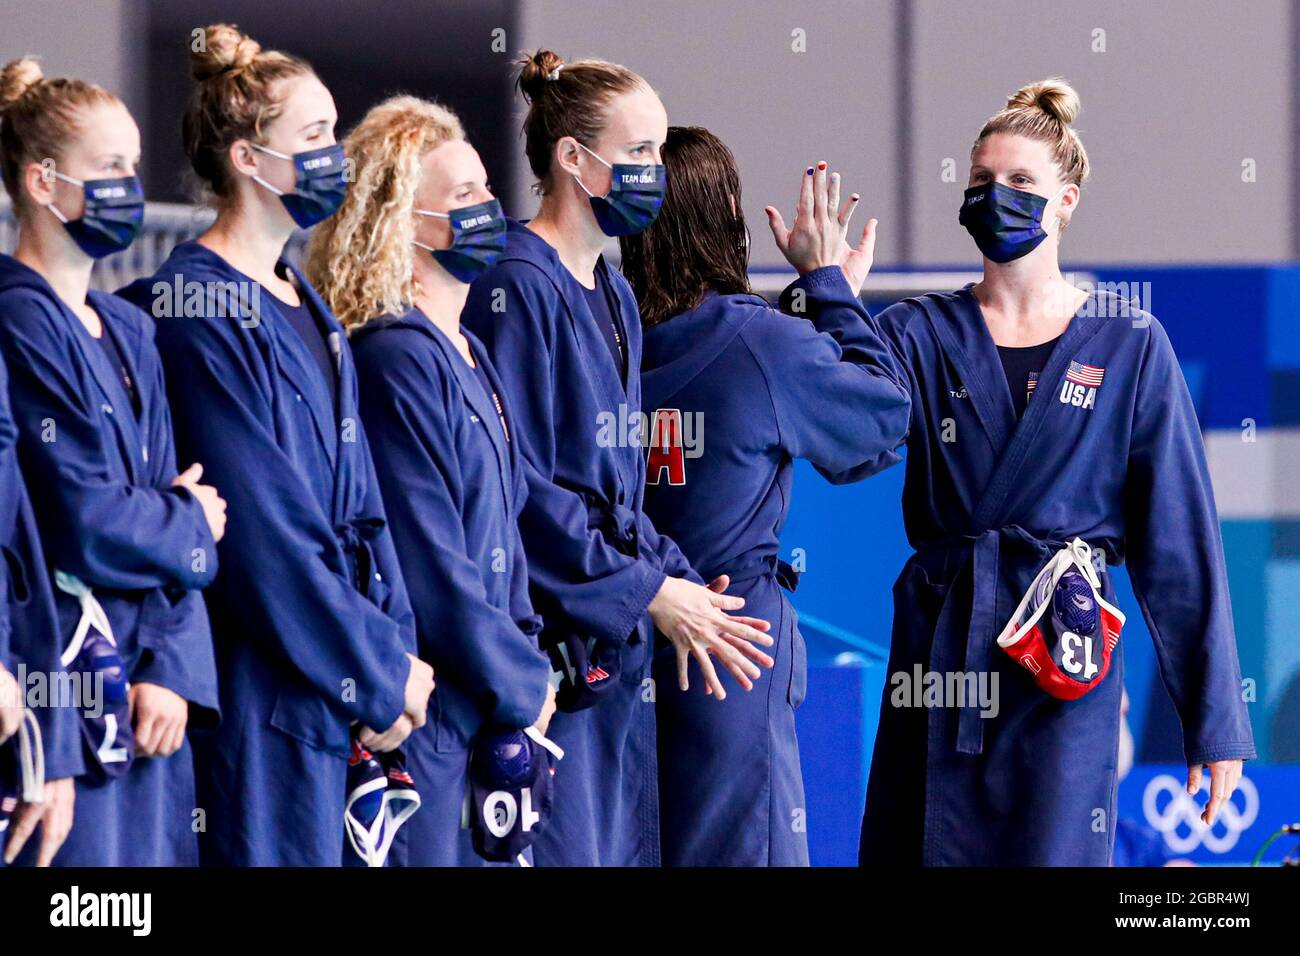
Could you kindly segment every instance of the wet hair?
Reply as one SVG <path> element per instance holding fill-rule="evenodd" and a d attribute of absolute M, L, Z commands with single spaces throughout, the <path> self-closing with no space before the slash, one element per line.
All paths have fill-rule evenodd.
<path fill-rule="evenodd" d="M 619 95 L 648 85 L 639 75 L 623 66 L 596 59 L 585 59 L 567 63 L 551 50 L 540 50 L 516 60 L 519 72 L 516 84 L 529 106 L 524 123 L 525 147 L 531 170 L 538 180 L 543 195 L 552 188 L 551 166 L 555 142 L 569 135 L 585 145 L 595 140 L 604 128 L 608 104 Z"/>
<path fill-rule="evenodd" d="M 265 125 L 278 116 L 283 106 L 276 87 L 282 80 L 315 74 L 308 62 L 281 51 L 266 51 L 230 23 L 206 26 L 202 40 L 190 49 L 190 71 L 195 84 L 182 121 L 183 146 L 195 173 L 220 202 L 234 196 L 234 176 L 228 161 L 228 148 L 238 139 L 261 140 Z"/>
<path fill-rule="evenodd" d="M 1062 78 L 1054 77 L 1022 87 L 1009 98 L 1005 108 L 986 120 L 972 148 L 972 156 L 986 137 L 1000 133 L 1023 136 L 1046 144 L 1065 182 L 1081 186 L 1090 174 L 1089 161 L 1081 139 L 1071 125 L 1080 112 L 1081 106 L 1077 92 Z"/>
<path fill-rule="evenodd" d="M 402 314 L 412 306 L 417 288 L 413 276 L 415 194 L 421 179 L 421 164 L 428 152 L 447 142 L 465 140 L 464 129 L 455 114 L 441 105 L 412 96 L 395 96 L 373 107 L 343 141 L 346 154 L 355 165 L 354 179 L 338 212 L 314 228 L 308 249 L 306 273 L 338 318 L 347 328 L 356 326 L 383 314 Z"/>
<path fill-rule="evenodd" d="M 749 292 L 747 232 L 741 205 L 741 183 L 734 155 L 719 138 L 703 127 L 670 127 L 661 153 L 668 172 L 666 198 L 657 219 L 642 233 L 621 239 L 622 270 L 637 296 L 642 324 L 648 328 L 698 306 L 708 291 L 726 295 Z"/>
<path fill-rule="evenodd" d="M 88 108 L 105 104 L 122 104 L 116 96 L 95 84 L 72 78 L 45 78 L 37 61 L 29 56 L 7 63 L 0 72 L 0 170 L 5 188 L 14 203 L 15 211 L 21 215 L 25 205 L 25 192 L 22 187 L 23 169 L 30 163 L 61 159 L 65 145 L 78 133 L 81 113 Z"/>

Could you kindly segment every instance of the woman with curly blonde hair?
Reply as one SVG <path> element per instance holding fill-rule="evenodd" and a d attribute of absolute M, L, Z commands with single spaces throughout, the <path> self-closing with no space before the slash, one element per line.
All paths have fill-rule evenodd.
<path fill-rule="evenodd" d="M 422 792 L 422 807 L 398 835 L 390 861 L 407 865 L 469 865 L 490 859 L 512 860 L 542 829 L 523 814 L 506 840 L 475 827 L 473 844 L 459 823 L 469 780 L 471 746 L 490 753 L 489 741 L 513 736 L 515 748 L 528 748 L 546 766 L 544 733 L 554 706 L 547 659 L 538 646 L 540 623 L 529 604 L 527 567 L 516 524 L 527 490 L 504 392 L 480 342 L 459 326 L 471 280 L 498 259 L 505 244 L 505 219 L 488 186 L 483 165 L 454 114 L 435 103 L 400 95 L 375 106 L 344 141 L 355 179 L 337 216 L 316 230 L 309 250 L 308 273 L 350 333 L 357 366 L 362 414 L 416 619 L 420 655 L 439 675 L 427 725 L 406 742 L 408 765 Z"/>

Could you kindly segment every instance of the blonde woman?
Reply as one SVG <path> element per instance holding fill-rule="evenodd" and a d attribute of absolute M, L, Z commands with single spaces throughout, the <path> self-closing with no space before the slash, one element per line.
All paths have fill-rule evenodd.
<path fill-rule="evenodd" d="M 105 89 L 74 78 L 44 77 L 36 62 L 22 58 L 0 70 L 0 167 L 20 225 L 15 256 L 0 256 L 0 338 L 21 468 L 35 494 L 33 504 L 53 582 L 62 663 L 81 685 L 98 687 L 98 700 L 79 700 L 84 772 L 76 776 L 76 823 L 53 863 L 66 866 L 176 866 L 196 863 L 192 754 L 187 732 L 216 723 L 218 698 L 209 624 L 200 592 L 217 574 L 216 546 L 226 528 L 225 501 L 203 478 L 205 458 L 178 473 L 163 373 L 149 316 L 113 295 L 89 289 L 94 260 L 128 247 L 139 231 L 145 201 L 135 170 L 141 153 L 138 127 L 122 102 Z M 55 807 L 72 805 L 66 776 L 74 764 L 52 747 L 48 764 Z M 16 600 L 47 569 L 30 565 L 20 573 L 9 572 Z M 6 855 L 20 848 L 34 820 L 29 811 L 19 817 Z M 47 842 L 66 817 L 52 808 L 44 823 Z"/>
<path fill-rule="evenodd" d="M 408 765 L 422 793 L 422 808 L 399 833 L 390 861 L 407 865 L 482 865 L 461 822 L 462 805 L 470 786 L 470 750 L 507 731 L 545 733 L 554 706 L 547 659 L 538 645 L 539 622 L 529 602 L 527 567 L 516 522 L 527 491 L 504 392 L 480 342 L 459 326 L 470 281 L 497 260 L 504 246 L 506 222 L 488 187 L 485 169 L 456 116 L 437 104 L 401 95 L 374 107 L 344 141 L 357 176 L 338 214 L 314 233 L 307 271 L 349 332 L 359 374 L 360 406 L 416 620 L 420 656 L 440 675 L 427 725 L 405 743 Z M 513 859 L 543 827 L 517 813 L 507 852 L 492 853 L 477 829 L 473 845 L 495 859 Z M 518 732 L 515 746 L 530 748 L 542 769 L 548 761 Z"/>
<path fill-rule="evenodd" d="M 204 461 L 239 517 L 222 543 L 222 572 L 207 602 L 212 615 L 223 720 L 215 735 L 195 743 L 198 804 L 208 815 L 199 848 L 204 865 L 338 866 L 344 858 L 345 783 L 354 737 L 369 750 L 392 751 L 424 720 L 434 676 L 415 655 L 414 624 L 392 544 L 364 430 L 358 424 L 356 376 L 342 328 L 310 283 L 280 257 L 292 232 L 334 214 L 346 188 L 342 151 L 334 141 L 334 98 L 306 62 L 283 52 L 265 50 L 232 26 L 209 25 L 201 48 L 190 54 L 195 87 L 183 124 L 187 155 L 214 196 L 218 217 L 206 233 L 175 248 L 155 276 L 129 286 L 122 294 L 159 314 L 157 337 L 172 394 L 178 447 Z M 205 289 L 206 296 L 176 313 L 169 300 L 173 285 Z"/>
<path fill-rule="evenodd" d="M 861 842 L 861 862 L 871 864 L 979 865 L 1107 865 L 1113 847 L 1122 682 L 1122 623 L 1106 566 L 1125 561 L 1157 649 L 1162 677 L 1181 718 L 1190 793 L 1199 790 L 1204 764 L 1213 778 L 1204 820 L 1211 823 L 1255 751 L 1241 688 L 1220 533 L 1196 414 L 1168 337 L 1155 318 L 1108 293 L 1079 291 L 1062 276 L 1058 260 L 1062 233 L 1078 211 L 1089 160 L 1072 123 L 1079 110 L 1078 94 L 1061 80 L 1024 86 L 983 126 L 972 149 L 970 177 L 958 218 L 984 256 L 983 280 L 957 291 L 904 300 L 877 319 L 911 379 L 912 407 L 902 511 L 914 553 L 898 578 L 889 671 L 873 758 Z M 931 691 L 960 685 L 962 693 L 940 701 Z"/>

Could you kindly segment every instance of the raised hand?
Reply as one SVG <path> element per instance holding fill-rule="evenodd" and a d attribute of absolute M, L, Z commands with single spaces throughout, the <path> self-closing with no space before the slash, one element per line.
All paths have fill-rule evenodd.
<path fill-rule="evenodd" d="M 832 265 L 839 265 L 855 294 L 859 293 L 873 262 L 878 220 L 868 221 L 856 248 L 847 243 L 848 223 L 861 197 L 855 192 L 841 204 L 841 178 L 839 173 L 828 173 L 826 162 L 819 162 L 816 167 L 808 167 L 802 178 L 799 199 L 793 224 L 788 228 L 780 212 L 773 205 L 765 208 L 777 247 L 801 275 Z"/>

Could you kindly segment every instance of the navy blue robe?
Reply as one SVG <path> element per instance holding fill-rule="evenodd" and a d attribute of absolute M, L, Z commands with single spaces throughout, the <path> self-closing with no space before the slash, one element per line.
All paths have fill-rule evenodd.
<path fill-rule="evenodd" d="M 1018 420 L 995 346 L 970 288 L 902 301 L 879 315 L 879 325 L 911 377 L 912 404 L 903 506 L 907 535 L 915 551 L 897 580 L 891 650 L 865 810 L 860 853 L 862 863 L 897 865 L 1107 865 L 1114 843 L 1123 638 L 1114 652 L 1110 673 L 1097 688 L 1072 703 L 1051 697 L 995 641 L 1037 571 L 1065 541 L 1079 535 L 1112 564 L 1125 563 L 1154 640 L 1162 676 L 1181 719 L 1187 763 L 1253 758 L 1255 752 L 1241 685 L 1219 526 L 1195 411 L 1167 335 L 1156 320 L 1107 293 L 1094 294 L 1072 319 L 1041 374 L 1023 417 Z M 978 700 L 961 707 L 924 707 L 910 682 L 926 672 L 965 673 L 997 681 L 996 714 L 983 718 Z M 1103 596 L 1115 601 L 1109 575 L 1103 574 Z"/>
<path fill-rule="evenodd" d="M 168 688 L 190 702 L 189 729 L 201 729 L 216 723 L 218 700 L 209 622 L 199 590 L 213 582 L 219 557 L 201 506 L 187 490 L 171 486 L 177 472 L 168 404 L 150 317 L 117 297 L 93 291 L 87 297 L 128 367 L 140 409 L 138 418 L 119 373 L 76 316 L 37 273 L 10 257 L 0 257 L 0 349 L 8 366 L 21 465 L 32 495 L 48 566 L 75 576 L 91 588 L 107 614 L 131 683 L 149 682 Z M 79 779 L 73 829 L 54 862 L 59 865 L 193 865 L 197 859 L 192 758 L 188 742 L 171 757 L 136 760 L 124 778 L 98 787 Z M 77 599 L 56 590 L 59 637 L 68 642 L 82 614 Z"/>
<path fill-rule="evenodd" d="M 208 814 L 200 848 L 204 865 L 340 865 L 344 845 L 343 814 L 351 723 L 358 721 L 380 732 L 401 716 L 415 630 L 357 406 L 356 376 L 343 330 L 308 282 L 284 263 L 321 322 L 333 350 L 338 378 L 338 409 L 309 348 L 260 286 L 195 241 L 179 244 L 153 278 L 138 280 L 120 294 L 155 311 L 159 352 L 167 370 L 179 452 L 184 461 L 199 461 L 228 504 L 228 526 L 219 547 L 224 571 L 208 594 L 225 720 L 213 736 L 195 742 L 199 804 Z"/>
<path fill-rule="evenodd" d="M 517 520 L 528 491 L 516 444 L 508 439 L 514 412 L 480 342 L 466 332 L 476 362 L 502 400 L 507 426 L 503 430 L 496 405 L 453 343 L 417 308 L 400 317 L 386 316 L 369 321 L 351 333 L 361 397 L 360 406 L 415 618 L 421 657 L 434 667 L 437 685 L 430 702 L 429 723 L 410 737 L 403 749 L 422 798 L 422 807 L 400 830 L 389 859 L 395 865 L 426 866 L 483 865 L 461 823 L 471 742 L 482 729 L 521 729 L 536 722 L 545 700 L 551 665 L 537 643 L 542 621 L 531 610 L 526 563 Z"/>
<path fill-rule="evenodd" d="M 13 675 L 37 721 L 42 739 L 45 779 L 51 781 L 79 776 L 84 770 L 80 718 L 74 708 L 51 693 L 61 669 L 60 655 L 62 650 L 51 582 L 26 484 L 20 471 L 17 448 L 18 431 L 10 407 L 7 367 L 0 360 L 0 549 L 5 561 L 0 573 L 0 663 Z M 0 835 L 0 867 L 4 867 L 2 850 L 10 834 Z M 40 828 L 29 839 L 29 848 L 40 843 Z M 12 738 L 2 746 L 16 747 L 16 738 Z"/>
<path fill-rule="evenodd" d="M 672 538 L 706 578 L 728 573 L 734 583 L 728 592 L 745 598 L 745 613 L 771 621 L 776 667 L 762 673 L 749 694 L 738 690 L 719 702 L 698 692 L 702 676 L 693 661 L 690 692 L 677 689 L 675 656 L 666 648 L 656 663 L 662 846 L 664 865 L 694 866 L 808 865 L 806 814 L 794 717 L 806 686 L 806 651 L 785 588 L 794 588 L 798 572 L 778 560 L 780 533 L 789 509 L 795 458 L 806 458 L 834 482 L 855 480 L 900 460 L 894 450 L 907 432 L 909 391 L 889 351 L 837 265 L 802 276 L 782 297 L 787 304 L 799 303 L 805 317 L 795 318 L 772 309 L 759 296 L 708 294 L 700 306 L 647 330 L 642 370 L 644 405 L 652 416 L 645 508 L 657 528 Z"/>
<path fill-rule="evenodd" d="M 562 631 L 621 644 L 621 682 L 595 706 L 576 713 L 557 713 L 549 734 L 567 754 L 556 774 L 554 819 L 534 847 L 537 865 L 658 865 L 659 853 L 651 642 L 652 628 L 646 609 L 667 575 L 700 580 L 671 539 L 658 534 L 642 511 L 645 465 L 639 428 L 641 333 L 636 301 L 626 281 L 600 258 L 597 264 L 617 297 L 630 371 L 625 383 L 578 284 L 551 246 L 521 223 L 510 221 L 504 258 L 473 283 L 461 321 L 483 341 L 501 378 L 517 423 L 513 433 L 529 465 L 528 498 L 519 521 L 527 554 L 533 603 L 545 622 L 544 643 Z"/>

